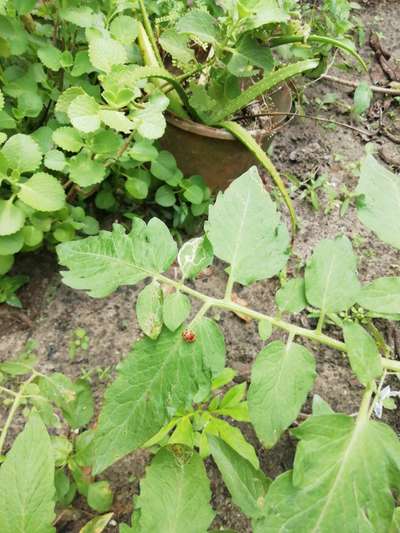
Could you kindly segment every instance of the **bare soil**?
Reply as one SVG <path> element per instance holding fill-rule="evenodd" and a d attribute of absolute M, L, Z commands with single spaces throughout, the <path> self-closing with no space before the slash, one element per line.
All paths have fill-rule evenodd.
<path fill-rule="evenodd" d="M 38 342 L 42 371 L 60 371 L 76 378 L 92 368 L 92 384 L 96 399 L 100 401 L 114 368 L 140 334 L 135 315 L 135 300 L 141 286 L 121 288 L 109 298 L 96 300 L 68 288 L 61 283 L 54 258 L 45 252 L 21 257 L 15 270 L 31 275 L 31 283 L 20 292 L 24 311 L 15 311 L 0 305 L 0 360 L 12 357 L 21 351 L 30 338 Z M 325 175 L 329 189 L 319 190 L 321 208 L 316 212 L 307 199 L 299 199 L 300 191 L 294 193 L 295 206 L 301 222 L 289 268 L 289 274 L 297 272 L 320 239 L 345 234 L 351 238 L 359 256 L 359 273 L 362 280 L 388 275 L 400 275 L 399 253 L 381 243 L 360 225 L 352 206 L 344 217 L 340 216 L 340 191 L 344 184 L 350 190 L 355 189 L 357 163 L 363 155 L 367 141 L 375 142 L 386 161 L 391 161 L 395 167 L 399 159 L 400 145 L 379 134 L 368 136 L 338 126 L 333 129 L 312 120 L 296 118 L 289 126 L 278 134 L 273 144 L 273 158 L 283 175 L 292 174 L 305 181 L 311 175 Z M 357 411 L 362 390 L 342 355 L 330 349 L 306 343 L 317 359 L 318 375 L 313 392 L 328 401 L 335 410 L 350 413 Z M 379 114 L 361 122 L 354 122 L 348 113 L 353 89 L 322 80 L 309 86 L 305 93 L 309 103 L 305 112 L 352 124 L 358 128 L 372 130 L 379 125 Z M 226 335 L 228 364 L 239 371 L 238 380 L 247 379 L 253 362 L 262 345 L 253 322 L 246 323 L 237 317 L 222 312 L 217 318 Z M 111 481 L 115 492 L 114 512 L 116 522 L 128 522 L 132 508 L 132 497 L 137 491 L 150 456 L 146 453 L 137 452 L 119 462 L 106 472 L 105 477 Z M 367 31 L 376 30 L 382 34 L 385 47 L 400 61 L 400 8 L 397 0 L 385 1 L 361 3 L 360 17 Z M 209 459 L 207 466 L 214 494 L 212 504 L 216 511 L 215 527 L 233 528 L 239 533 L 251 533 L 250 523 L 232 503 L 215 467 Z M 249 427 L 240 425 L 256 448 L 264 469 L 273 478 L 291 466 L 295 449 L 295 441 L 287 432 L 273 450 L 266 453 Z M 246 288 L 238 288 L 238 295 L 252 307 L 272 314 L 274 310 L 274 295 L 279 283 L 275 279 Z M 74 533 L 93 515 L 82 501 L 77 500 L 72 511 L 66 513 L 58 522 L 58 531 Z M 221 264 L 216 262 L 212 274 L 196 281 L 195 286 L 210 294 L 222 296 L 226 278 Z M 79 327 L 85 329 L 90 339 L 89 352 L 79 354 L 72 362 L 68 354 L 68 346 L 74 330 Z M 382 330 L 397 355 L 400 330 L 397 325 L 390 325 Z M 399 118 L 399 104 L 392 103 L 385 111 L 384 119 L 392 129 Z M 336 103 L 321 108 L 319 104 L 327 94 L 334 92 L 338 95 Z M 315 326 L 313 320 L 302 314 L 294 319 L 306 328 Z M 348 72 L 337 70 L 333 74 L 355 80 L 358 76 L 355 70 Z M 365 58 L 373 63 L 373 54 L 367 43 L 362 51 Z M 389 419 L 395 429 L 399 431 L 400 421 L 395 412 Z M 21 427 L 23 420 L 21 415 L 15 420 L 14 433 Z M 377 98 L 373 110 L 383 108 L 383 98 Z M 97 370 L 110 368 L 107 376 L 100 379 Z M 106 531 L 116 532 L 118 527 L 111 525 Z M 304 408 L 305 414 L 310 412 L 309 402 Z M 274 337 L 279 338 L 282 334 L 274 331 Z M 329 334 L 338 334 L 333 327 Z M 272 189 L 266 176 L 267 188 Z M 400 127 L 395 134 L 400 138 Z"/>

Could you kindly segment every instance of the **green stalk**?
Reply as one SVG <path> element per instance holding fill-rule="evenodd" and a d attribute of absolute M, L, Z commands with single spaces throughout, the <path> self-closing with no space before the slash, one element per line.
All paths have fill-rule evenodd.
<path fill-rule="evenodd" d="M 183 95 L 178 96 L 176 86 L 177 84 L 187 100 L 186 94 L 183 90 L 179 82 L 163 68 L 162 61 L 160 65 L 158 58 L 154 53 L 154 49 L 147 33 L 142 23 L 139 23 L 138 43 L 146 66 L 141 68 L 150 68 L 157 69 L 169 75 L 167 87 L 159 85 L 159 88 L 165 93 L 169 92 L 168 97 L 170 102 L 169 107 L 179 118 L 184 119 L 190 118 L 181 102 Z M 172 92 L 169 89 L 171 85 L 175 88 Z M 175 84 L 172 83 L 171 78 L 175 81 Z"/>
<path fill-rule="evenodd" d="M 319 59 L 309 59 L 282 67 L 272 73 L 268 73 L 264 78 L 244 91 L 237 97 L 233 99 L 226 105 L 211 114 L 207 120 L 207 124 L 212 125 L 216 125 L 223 121 L 228 117 L 234 114 L 264 94 L 272 88 L 290 78 L 317 67 L 319 63 Z"/>
<path fill-rule="evenodd" d="M 247 130 L 237 123 L 232 121 L 227 121 L 225 122 L 221 122 L 219 125 L 231 133 L 240 140 L 263 166 L 271 176 L 282 195 L 290 214 L 292 238 L 295 236 L 296 230 L 296 216 L 294 208 L 287 189 L 280 176 L 277 170 L 268 156 Z"/>
<path fill-rule="evenodd" d="M 153 276 L 160 282 L 173 287 L 203 302 L 208 305 L 202 307 L 209 309 L 213 307 L 244 315 L 259 321 L 267 321 L 275 327 L 295 336 L 303 337 L 341 352 L 347 353 L 347 348 L 344 342 L 339 341 L 315 330 L 312 330 L 292 324 L 278 318 L 272 317 L 263 313 L 238 304 L 228 300 L 215 298 L 206 295 L 179 282 L 173 280 L 160 274 Z M 381 357 L 382 365 L 384 369 L 400 373 L 400 361 L 396 361 L 385 357 Z"/>
<path fill-rule="evenodd" d="M 349 46 L 335 39 L 329 37 L 316 35 L 305 36 L 299 35 L 284 35 L 277 37 L 273 37 L 268 41 L 269 47 L 274 47 L 286 44 L 299 43 L 307 44 L 307 42 L 315 42 L 323 44 L 328 44 L 337 48 L 341 49 L 345 51 L 354 57 L 361 65 L 365 71 L 368 71 L 368 68 L 366 64 L 359 54 L 353 49 Z"/>
<path fill-rule="evenodd" d="M 139 0 L 139 3 L 142 15 L 143 20 L 143 24 L 148 38 L 151 44 L 152 49 L 153 53 L 156 58 L 158 66 L 163 67 L 163 62 L 158 48 L 157 43 L 151 24 L 145 5 L 144 0 Z"/>
<path fill-rule="evenodd" d="M 7 434 L 9 429 L 11 425 L 17 410 L 18 409 L 23 398 L 25 388 L 35 377 L 35 375 L 31 375 L 29 379 L 22 384 L 18 392 L 15 396 L 14 402 L 11 407 L 6 421 L 2 429 L 0 436 L 0 455 L 1 455 L 4 445 Z"/>

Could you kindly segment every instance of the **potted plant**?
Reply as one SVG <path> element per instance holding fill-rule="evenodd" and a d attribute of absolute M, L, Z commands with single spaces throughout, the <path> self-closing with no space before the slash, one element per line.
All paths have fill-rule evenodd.
<path fill-rule="evenodd" d="M 324 70 L 330 50 L 335 46 L 354 56 L 365 69 L 365 64 L 345 36 L 350 27 L 339 20 L 337 12 L 324 5 L 319 14 L 317 28 L 325 31 L 325 35 L 314 35 L 311 28 L 301 18 L 302 14 L 296 2 L 248 0 L 229 2 L 193 2 L 189 10 L 186 2 L 174 2 L 179 6 L 167 17 L 150 17 L 144 0 L 139 0 L 142 22 L 139 32 L 139 43 L 145 65 L 161 71 L 150 72 L 143 69 L 143 75 L 152 78 L 158 75 L 171 83 L 160 86 L 168 93 L 170 101 L 167 114 L 168 128 L 160 142 L 162 146 L 171 151 L 184 172 L 202 174 L 213 189 L 224 189 L 241 172 L 247 169 L 256 158 L 271 175 L 282 194 L 290 211 L 294 227 L 295 217 L 286 189 L 273 165 L 262 148 L 266 148 L 274 132 L 290 111 L 292 103 L 288 80 L 305 72 L 317 75 Z M 273 57 L 274 49 L 285 45 L 296 46 L 290 57 L 296 61 Z M 163 15 L 165 11 L 162 5 L 157 7 L 157 15 Z M 329 37 L 329 30 L 339 35 L 340 40 Z M 257 116 L 270 114 L 270 118 L 260 120 Z M 341 16 L 348 20 L 350 10 Z"/>

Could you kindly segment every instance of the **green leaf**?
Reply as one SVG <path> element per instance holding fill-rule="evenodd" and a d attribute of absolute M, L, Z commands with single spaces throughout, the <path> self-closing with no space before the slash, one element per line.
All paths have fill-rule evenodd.
<path fill-rule="evenodd" d="M 156 203 L 164 207 L 170 207 L 174 205 L 176 201 L 174 190 L 168 185 L 162 185 L 162 186 L 158 188 L 155 195 L 155 199 Z"/>
<path fill-rule="evenodd" d="M 71 127 L 62 127 L 55 130 L 52 137 L 55 144 L 61 148 L 66 151 L 73 152 L 77 152 L 81 149 L 83 145 L 83 141 L 78 131 Z"/>
<path fill-rule="evenodd" d="M 196 343 L 199 344 L 201 352 L 203 353 L 203 358 L 206 365 L 211 371 L 213 377 L 218 375 L 223 371 L 225 363 L 226 353 L 225 343 L 223 334 L 217 323 L 214 320 L 204 317 L 202 319 L 195 322 L 192 328 L 196 336 Z"/>
<path fill-rule="evenodd" d="M 98 482 L 91 483 L 88 488 L 87 501 L 89 506 L 94 510 L 100 513 L 105 512 L 109 510 L 112 504 L 113 500 L 113 494 L 110 485 L 108 481 L 96 481 Z"/>
<path fill-rule="evenodd" d="M 91 39 L 89 43 L 89 60 L 96 69 L 109 73 L 114 65 L 121 65 L 127 62 L 127 54 L 124 46 L 119 42 L 108 37 L 96 37 L 98 38 Z"/>
<path fill-rule="evenodd" d="M 133 159 L 142 162 L 150 162 L 156 160 L 158 155 L 158 151 L 151 141 L 145 140 L 147 139 L 143 139 L 135 142 L 133 146 L 129 151 L 129 156 Z"/>
<path fill-rule="evenodd" d="M 328 403 L 321 397 L 317 394 L 313 394 L 312 407 L 312 415 L 315 416 L 325 415 L 334 413 L 334 411 Z"/>
<path fill-rule="evenodd" d="M 212 521 L 214 514 L 209 502 L 211 497 L 209 482 L 203 463 L 197 453 L 193 453 L 189 461 L 183 464 L 179 464 L 176 457 L 166 449 L 161 449 L 157 454 L 146 471 L 146 475 L 140 485 L 140 495 L 136 503 L 140 509 L 140 531 L 155 533 L 204 533 Z"/>
<path fill-rule="evenodd" d="M 25 221 L 25 215 L 23 211 L 18 207 L 13 204 L 10 200 L 7 201 L 0 199 L 0 236 L 4 236 L 11 235 L 15 233 L 20 230 L 23 226 Z"/>
<path fill-rule="evenodd" d="M 252 0 L 242 0 L 240 3 L 242 8 L 247 16 L 243 23 L 246 30 L 250 30 L 258 28 L 267 24 L 281 23 L 286 22 L 288 18 L 288 14 L 279 4 L 278 0 L 260 0 L 256 1 Z"/>
<path fill-rule="evenodd" d="M 44 165 L 48 168 L 52 170 L 61 172 L 65 169 L 66 165 L 66 159 L 64 153 L 58 150 L 51 150 L 45 154 Z"/>
<path fill-rule="evenodd" d="M 178 256 L 178 263 L 181 270 L 183 280 L 184 279 L 194 279 L 197 275 L 211 264 L 213 260 L 213 251 L 210 243 L 206 236 L 201 237 L 195 238 L 186 241 L 179 251 Z"/>
<path fill-rule="evenodd" d="M 80 131 L 87 133 L 95 131 L 99 128 L 101 123 L 100 118 L 100 107 L 93 97 L 86 95 L 82 95 L 75 98 L 68 107 L 68 116 L 73 126 Z"/>
<path fill-rule="evenodd" d="M 303 278 L 295 278 L 289 280 L 284 286 L 277 291 L 276 296 L 276 302 L 281 312 L 297 313 L 301 312 L 307 305 L 305 297 L 305 283 Z"/>
<path fill-rule="evenodd" d="M 153 282 L 145 287 L 138 295 L 136 306 L 136 313 L 138 322 L 140 327 L 145 334 L 152 339 L 156 339 L 160 334 L 163 324 L 162 312 L 163 294 L 161 287 L 158 281 L 153 280 Z"/>
<path fill-rule="evenodd" d="M 121 148 L 122 144 L 122 140 L 120 136 L 112 130 L 102 130 L 97 131 L 91 140 L 90 148 L 97 154 L 114 154 Z"/>
<path fill-rule="evenodd" d="M 212 456 L 232 497 L 232 501 L 250 518 L 256 518 L 260 516 L 264 501 L 270 482 L 261 470 L 255 469 L 253 465 L 236 452 L 222 440 L 209 434 L 208 440 Z"/>
<path fill-rule="evenodd" d="M 0 276 L 2 276 L 11 270 L 12 267 L 14 263 L 14 256 L 12 255 L 6 255 L 4 256 L 0 256 Z"/>
<path fill-rule="evenodd" d="M 92 297 L 105 297 L 122 285 L 132 285 L 147 277 L 152 277 L 158 273 L 166 271 L 175 259 L 177 251 L 176 245 L 164 223 L 154 218 L 149 221 L 147 227 L 144 222 L 137 220 L 130 234 L 126 234 L 124 226 L 114 224 L 112 232 L 103 231 L 97 236 L 74 242 L 64 243 L 58 246 L 57 250 L 60 264 L 67 267 L 70 271 L 62 272 L 63 282 L 73 288 L 87 290 Z"/>
<path fill-rule="evenodd" d="M 366 386 L 375 379 L 381 376 L 383 370 L 379 351 L 374 340 L 368 332 L 358 323 L 351 323 L 345 322 L 343 326 L 343 331 L 348 355 L 352 369 L 361 383 Z"/>
<path fill-rule="evenodd" d="M 106 173 L 104 163 L 91 159 L 90 155 L 87 151 L 82 151 L 75 156 L 74 156 L 69 159 L 69 176 L 72 181 L 82 187 L 88 187 L 100 183 L 104 180 Z"/>
<path fill-rule="evenodd" d="M 18 253 L 21 249 L 24 243 L 23 233 L 19 231 L 10 235 L 0 236 L 0 256 L 6 255 L 10 255 Z"/>
<path fill-rule="evenodd" d="M 55 111 L 59 113 L 67 113 L 70 105 L 75 98 L 79 96 L 85 95 L 85 92 L 82 87 L 76 86 L 78 87 L 70 87 L 64 91 L 62 93 L 58 98 L 55 108 Z"/>
<path fill-rule="evenodd" d="M 80 530 L 79 533 L 102 533 L 110 521 L 114 513 L 108 513 L 101 516 L 97 516 L 84 525 Z"/>
<path fill-rule="evenodd" d="M 184 294 L 176 290 L 175 292 L 168 294 L 164 297 L 163 308 L 163 322 L 170 331 L 175 331 L 189 316 L 191 309 L 191 304 L 189 298 Z"/>
<path fill-rule="evenodd" d="M 356 115 L 361 115 L 365 113 L 369 109 L 373 97 L 373 93 L 368 82 L 362 80 L 358 85 L 354 93 L 354 101 L 353 110 Z"/>
<path fill-rule="evenodd" d="M 273 330 L 272 323 L 266 320 L 260 320 L 258 323 L 258 333 L 261 339 L 265 341 L 266 340 L 271 336 Z"/>
<path fill-rule="evenodd" d="M 179 182 L 182 176 L 177 167 L 176 161 L 174 157 L 170 152 L 163 150 L 159 152 L 157 159 L 151 162 L 151 173 L 157 178 L 168 183 L 172 186 L 176 186 Z"/>
<path fill-rule="evenodd" d="M 400 446 L 397 436 L 389 427 L 381 423 L 363 420 L 356 423 L 351 417 L 340 414 L 332 414 L 324 416 L 313 416 L 292 433 L 301 440 L 297 448 L 293 472 L 288 472 L 278 477 L 271 485 L 267 495 L 264 513 L 265 518 L 255 523 L 254 533 L 297 530 L 300 523 L 303 532 L 334 531 L 338 526 L 338 517 L 340 517 L 340 526 L 343 533 L 388 531 L 391 522 L 395 504 L 392 491 L 397 492 L 400 486 Z"/>
<path fill-rule="evenodd" d="M 230 264 L 229 271 L 232 279 L 242 284 L 247 285 L 259 280 L 271 277 L 278 273 L 287 262 L 288 256 L 289 236 L 286 228 L 281 222 L 275 206 L 264 187 L 255 167 L 252 168 L 232 183 L 224 193 L 219 193 L 214 206 L 210 206 L 209 213 L 209 219 L 206 227 L 207 235 L 212 245 L 215 255 Z"/>
<path fill-rule="evenodd" d="M 317 67 L 319 63 L 319 59 L 310 59 L 302 61 L 282 67 L 272 73 L 268 73 L 263 79 L 253 84 L 247 89 L 241 92 L 240 96 L 232 99 L 222 108 L 218 107 L 207 119 L 207 123 L 211 125 L 220 123 L 230 116 L 244 108 L 257 98 L 282 82 L 292 77 Z"/>
<path fill-rule="evenodd" d="M 54 508 L 54 462 L 52 446 L 44 424 L 36 413 L 32 413 L 24 429 L 17 437 L 11 450 L 8 454 L 0 469 L 0 521 L 2 533 L 47 533 L 56 532 L 52 524 L 55 517 Z"/>
<path fill-rule="evenodd" d="M 35 171 L 41 163 L 42 157 L 42 153 L 38 144 L 31 136 L 23 134 L 17 134 L 10 137 L 2 147 L 1 152 L 6 158 L 11 168 L 15 169 L 21 172 Z"/>
<path fill-rule="evenodd" d="M 115 130 L 121 132 L 125 133 L 129 133 L 133 128 L 133 124 L 122 112 L 111 110 L 101 110 L 99 114 L 100 118 L 106 125 Z"/>
<path fill-rule="evenodd" d="M 100 415 L 95 444 L 95 473 L 99 473 L 114 462 L 142 445 L 158 432 L 171 417 L 171 412 L 189 407 L 198 390 L 208 386 L 210 379 L 209 372 L 205 369 L 200 345 L 196 342 L 188 343 L 183 340 L 181 329 L 173 333 L 164 329 L 157 340 L 146 338 L 136 343 L 131 353 L 119 364 L 117 380 L 106 390 L 105 403 Z"/>
<path fill-rule="evenodd" d="M 176 424 L 176 427 L 168 441 L 168 445 L 179 444 L 186 446 L 193 449 L 193 444 L 194 434 L 192 424 L 189 417 L 185 416 L 180 418 Z"/>
<path fill-rule="evenodd" d="M 308 260 L 305 271 L 305 284 L 307 301 L 325 313 L 334 313 L 346 310 L 356 302 L 360 291 L 360 284 L 357 277 L 357 258 L 353 251 L 351 243 L 347 237 L 339 236 L 335 240 L 325 239 L 319 242 L 315 248 L 312 257 Z"/>
<path fill-rule="evenodd" d="M 206 432 L 219 437 L 225 442 L 242 457 L 249 462 L 255 469 L 259 469 L 259 460 L 253 447 L 244 437 L 239 428 L 233 426 L 224 420 L 217 418 L 212 418 L 211 422 L 208 423 L 205 429 Z"/>
<path fill-rule="evenodd" d="M 400 277 L 396 277 L 385 277 L 379 278 L 363 286 L 357 300 L 357 303 L 366 309 L 378 313 L 400 313 Z"/>
<path fill-rule="evenodd" d="M 400 249 L 400 177 L 391 172 L 382 165 L 377 162 L 372 155 L 367 155 L 361 163 L 360 179 L 356 191 L 361 197 L 357 204 L 357 210 L 358 216 L 363 224 L 372 231 L 384 242 Z"/>
<path fill-rule="evenodd" d="M 37 53 L 39 58 L 43 65 L 53 71 L 58 71 L 61 67 L 62 52 L 57 48 L 53 46 L 48 44 L 46 47 L 38 49 Z"/>
<path fill-rule="evenodd" d="M 142 109 L 135 111 L 132 115 L 132 120 L 138 133 L 143 137 L 147 139 L 157 139 L 163 136 L 166 128 L 166 121 L 163 114 L 169 104 L 169 99 L 164 95 L 158 94 L 153 96 L 152 96 Z"/>
<path fill-rule="evenodd" d="M 228 70 L 234 75 L 240 77 L 250 76 L 254 74 L 254 67 L 262 68 L 266 72 L 270 72 L 273 68 L 274 62 L 270 48 L 268 48 L 260 44 L 257 39 L 249 35 L 245 35 L 240 41 L 227 65 Z"/>
<path fill-rule="evenodd" d="M 70 7 L 66 7 L 59 10 L 61 18 L 78 26 L 84 28 L 88 28 L 95 24 L 95 16 L 92 9 L 88 6 L 74 7 Z"/>
<path fill-rule="evenodd" d="M 389 533 L 398 533 L 399 530 L 400 532 L 400 507 L 397 507 L 394 511 Z"/>
<path fill-rule="evenodd" d="M 297 417 L 306 398 L 313 385 L 316 374 L 314 358 L 304 347 L 295 343 L 289 343 L 285 345 L 282 341 L 274 341 L 260 352 L 253 366 L 251 381 L 248 393 L 248 401 L 250 417 L 258 436 L 267 448 L 271 448 L 279 439 L 281 435 Z"/>
<path fill-rule="evenodd" d="M 176 27 L 177 32 L 192 35 L 204 42 L 208 43 L 215 44 L 221 39 L 221 34 L 218 22 L 215 18 L 205 11 L 195 9 L 190 11 L 178 20 Z"/>
<path fill-rule="evenodd" d="M 61 409 L 64 416 L 70 426 L 74 429 L 84 426 L 89 423 L 93 415 L 94 407 L 90 386 L 86 380 L 79 379 L 74 383 L 66 376 L 60 373 L 55 373 L 47 379 L 41 379 L 39 383 L 41 394 L 57 405 Z"/>
<path fill-rule="evenodd" d="M 139 27 L 139 22 L 132 17 L 125 15 L 120 15 L 114 18 L 110 26 L 110 32 L 112 37 L 118 41 L 125 45 L 129 45 L 133 43 L 136 39 L 138 35 Z"/>
<path fill-rule="evenodd" d="M 65 193 L 63 188 L 56 178 L 44 172 L 39 172 L 35 174 L 25 182 L 20 184 L 20 189 L 18 196 L 23 202 L 37 210 L 42 211 L 56 211 L 63 208 L 65 204 Z"/>
<path fill-rule="evenodd" d="M 188 38 L 186 35 L 180 34 L 174 29 L 168 29 L 162 33 L 159 39 L 159 42 L 162 48 L 174 59 L 180 63 L 186 64 L 191 62 L 195 60 L 195 56 L 194 51 L 188 47 Z"/>

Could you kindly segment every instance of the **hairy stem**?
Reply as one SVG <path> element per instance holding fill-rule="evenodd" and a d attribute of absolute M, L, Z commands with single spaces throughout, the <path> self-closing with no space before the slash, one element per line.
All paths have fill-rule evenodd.
<path fill-rule="evenodd" d="M 295 336 L 303 337 L 341 352 L 347 353 L 347 348 L 344 342 L 335 339 L 321 332 L 305 328 L 292 324 L 281 319 L 272 317 L 263 313 L 249 308 L 228 300 L 226 298 L 220 299 L 208 296 L 197 291 L 181 283 L 162 275 L 157 275 L 156 278 L 162 283 L 172 286 L 181 291 L 207 304 L 207 310 L 212 307 L 226 310 L 237 314 L 241 314 L 260 321 L 267 321 L 275 327 Z M 400 373 L 400 361 L 393 360 L 385 357 L 381 357 L 382 365 L 384 369 Z"/>
<path fill-rule="evenodd" d="M 1 455 L 4 445 L 7 434 L 15 415 L 18 408 L 23 398 L 24 394 L 25 387 L 36 377 L 33 375 L 22 384 L 18 392 L 15 397 L 14 401 L 11 407 L 6 421 L 2 429 L 0 436 L 0 455 Z"/>

